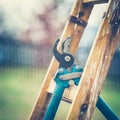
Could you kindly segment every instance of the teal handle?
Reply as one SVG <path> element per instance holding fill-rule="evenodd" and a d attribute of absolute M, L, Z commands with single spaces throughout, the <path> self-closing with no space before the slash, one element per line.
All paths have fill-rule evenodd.
<path fill-rule="evenodd" d="M 117 115 L 113 112 L 109 105 L 108 105 L 99 95 L 98 100 L 96 105 L 97 107 L 107 120 L 120 120 Z"/>
<path fill-rule="evenodd" d="M 54 79 L 56 83 L 56 86 L 53 94 L 52 95 L 51 99 L 48 105 L 45 115 L 43 120 L 54 120 L 55 116 L 61 100 L 64 92 L 65 88 L 68 88 L 69 87 L 69 83 L 70 79 L 62 80 L 60 78 L 61 75 L 65 75 L 69 73 L 78 72 L 82 72 L 83 70 L 80 66 L 74 65 L 73 65 L 70 72 L 69 70 L 68 70 L 64 68 L 59 68 L 59 69 Z M 72 79 L 76 85 L 79 83 L 80 77 L 76 78 L 74 78 Z"/>
<path fill-rule="evenodd" d="M 68 86 L 67 83 L 63 82 L 64 81 L 60 81 L 56 83 L 56 86 L 53 94 L 49 104 L 46 112 L 44 118 L 44 120 L 54 120 L 58 107 L 62 98 L 63 93 L 65 88 Z"/>

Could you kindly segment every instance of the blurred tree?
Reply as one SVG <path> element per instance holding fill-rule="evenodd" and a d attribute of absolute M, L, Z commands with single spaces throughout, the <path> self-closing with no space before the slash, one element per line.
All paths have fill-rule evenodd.
<path fill-rule="evenodd" d="M 53 44 L 53 41 L 60 36 L 61 33 L 63 29 L 66 22 L 68 16 L 68 12 L 69 12 L 71 8 L 70 7 L 71 2 L 67 2 L 63 0 L 62 1 L 58 0 L 58 1 L 56 0 L 52 0 L 49 4 L 45 5 L 44 4 L 44 9 L 41 11 L 43 12 L 39 12 L 34 15 L 34 21 L 33 19 L 32 23 L 28 29 L 28 30 L 22 32 L 21 37 L 24 41 L 29 41 L 30 43 L 30 41 L 36 44 L 40 44 L 49 46 L 49 45 Z"/>
<path fill-rule="evenodd" d="M 0 6 L 0 35 L 3 31 L 4 21 L 4 14 L 2 8 L 2 6 Z"/>

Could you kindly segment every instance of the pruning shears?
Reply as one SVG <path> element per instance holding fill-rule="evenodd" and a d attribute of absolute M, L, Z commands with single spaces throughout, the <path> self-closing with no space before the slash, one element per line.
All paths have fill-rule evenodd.
<path fill-rule="evenodd" d="M 56 83 L 56 86 L 53 94 L 49 104 L 47 110 L 45 114 L 44 120 L 49 120 L 47 119 L 54 120 L 55 115 L 57 111 L 58 107 L 63 95 L 65 88 L 68 88 L 73 85 L 78 85 L 79 81 L 80 81 L 80 77 L 82 73 L 83 69 L 79 66 L 74 64 L 74 58 L 72 54 L 70 52 L 70 44 L 72 39 L 73 38 L 69 37 L 62 43 L 62 53 L 61 53 L 57 50 L 57 46 L 58 46 L 60 40 L 58 39 L 55 43 L 53 48 L 53 52 L 56 59 L 59 63 L 59 68 L 55 75 L 54 79 Z"/>

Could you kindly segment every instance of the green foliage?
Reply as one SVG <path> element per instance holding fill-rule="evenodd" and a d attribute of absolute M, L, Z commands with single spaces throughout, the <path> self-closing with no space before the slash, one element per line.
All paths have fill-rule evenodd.
<path fill-rule="evenodd" d="M 39 90 L 45 74 L 46 69 L 42 69 L 24 68 L 11 68 L 9 69 L 5 69 L 1 70 L 0 75 L 0 120 L 27 120 L 31 112 L 33 106 L 35 102 L 39 92 Z M 119 107 L 120 101 L 120 96 L 119 91 L 110 87 L 106 87 L 106 84 L 103 89 L 101 94 L 103 98 L 107 101 L 116 113 L 120 116 L 120 105 Z M 61 102 L 60 107 L 60 108 L 57 113 L 56 120 L 64 120 L 69 109 L 70 105 L 64 102 Z M 93 120 L 104 120 L 104 118 L 96 108 L 96 112 L 94 114 Z"/>

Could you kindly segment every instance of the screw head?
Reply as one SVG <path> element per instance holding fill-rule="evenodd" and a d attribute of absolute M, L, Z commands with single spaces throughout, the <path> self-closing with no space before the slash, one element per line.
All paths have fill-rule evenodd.
<path fill-rule="evenodd" d="M 59 70 L 59 73 L 63 73 L 64 71 L 63 67 L 62 69 L 61 67 Z"/>
<path fill-rule="evenodd" d="M 72 59 L 71 58 L 70 56 L 65 56 L 65 58 L 64 58 L 66 62 L 68 62 Z"/>
<path fill-rule="evenodd" d="M 69 84 L 70 86 L 74 85 L 74 81 L 73 80 L 69 80 Z"/>
<path fill-rule="evenodd" d="M 79 70 L 80 68 L 81 67 L 77 65 L 75 68 L 77 69 L 75 70 Z"/>

